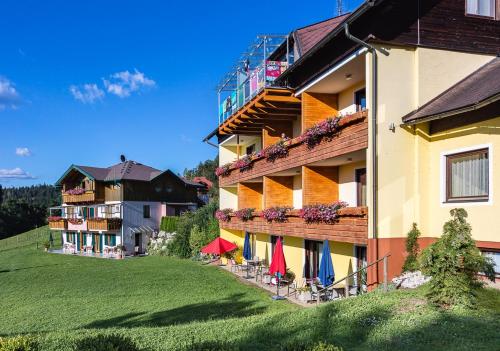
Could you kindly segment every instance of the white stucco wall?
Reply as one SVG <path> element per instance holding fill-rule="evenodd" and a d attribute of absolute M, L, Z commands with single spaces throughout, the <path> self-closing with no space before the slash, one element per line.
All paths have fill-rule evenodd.
<path fill-rule="evenodd" d="M 300 175 L 295 175 L 293 178 L 293 207 L 296 209 L 301 209 L 302 207 L 303 201 L 302 203 L 303 198 L 302 183 L 302 176 Z"/>
<path fill-rule="evenodd" d="M 347 202 L 349 207 L 354 207 L 359 205 L 357 202 L 357 185 L 355 177 L 356 169 L 365 168 L 365 161 L 361 161 L 339 166 L 339 200 Z"/>

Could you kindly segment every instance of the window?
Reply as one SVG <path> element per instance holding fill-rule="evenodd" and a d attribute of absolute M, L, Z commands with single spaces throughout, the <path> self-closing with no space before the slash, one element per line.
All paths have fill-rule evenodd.
<path fill-rule="evenodd" d="M 475 201 L 489 201 L 489 168 L 488 149 L 481 149 L 479 150 L 471 151 L 454 154 L 446 156 L 446 202 L 452 202 Z"/>
<path fill-rule="evenodd" d="M 500 252 L 488 251 L 483 251 L 482 253 L 484 256 L 489 257 L 493 260 L 494 266 L 494 270 L 496 275 L 500 275 Z"/>
<path fill-rule="evenodd" d="M 366 91 L 364 88 L 355 92 L 355 99 L 356 111 L 362 111 L 366 109 Z"/>
<path fill-rule="evenodd" d="M 469 15 L 482 16 L 495 18 L 495 0 L 466 0 L 466 14 Z"/>
<path fill-rule="evenodd" d="M 143 218 L 150 218 L 150 205 L 143 205 Z"/>
<path fill-rule="evenodd" d="M 255 144 L 253 144 L 247 147 L 246 148 L 246 155 L 251 155 L 254 151 L 255 153 Z"/>
<path fill-rule="evenodd" d="M 366 184 L 366 168 L 361 168 L 363 169 L 356 169 L 355 173 L 355 177 L 357 186 L 357 206 L 365 206 L 367 205 L 366 196 L 367 185 Z"/>

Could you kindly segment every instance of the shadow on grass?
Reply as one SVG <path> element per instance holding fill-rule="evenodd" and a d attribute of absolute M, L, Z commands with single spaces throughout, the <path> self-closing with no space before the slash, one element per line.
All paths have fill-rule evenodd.
<path fill-rule="evenodd" d="M 48 265 L 43 265 L 28 267 L 19 268 L 7 269 L 0 269 L 0 273 L 6 273 L 19 271 L 24 270 L 29 270 L 31 269 L 44 268 L 46 267 L 57 266 L 61 264 L 50 264 Z"/>
<path fill-rule="evenodd" d="M 471 311 L 437 311 L 424 306 L 420 308 L 408 308 L 409 300 L 403 301 L 402 305 L 380 305 L 371 300 L 361 308 L 351 309 L 347 306 L 334 303 L 317 308 L 313 313 L 305 313 L 297 318 L 291 317 L 281 313 L 249 327 L 228 344 L 225 340 L 204 341 L 203 339 L 195 341 L 185 349 L 202 349 L 206 345 L 210 345 L 213 350 L 218 350 L 217 346 L 220 342 L 220 350 L 287 350 L 308 350 L 314 343 L 325 342 L 349 350 L 493 350 L 497 350 L 500 343 L 500 315 L 494 311 L 489 312 Z"/>
<path fill-rule="evenodd" d="M 133 341 L 129 338 L 124 336 L 116 335 L 98 335 L 83 339 L 77 342 L 75 346 L 75 350 L 82 351 L 138 351 L 140 350 Z"/>
<path fill-rule="evenodd" d="M 106 328 L 121 327 L 126 328 L 145 327 L 157 327 L 189 323 L 197 321 L 204 321 L 239 317 L 238 318 L 260 314 L 266 311 L 267 308 L 263 306 L 254 306 L 259 300 L 243 300 L 244 294 L 234 294 L 219 301 L 212 301 L 204 303 L 197 303 L 159 312 L 152 313 L 142 312 L 125 314 L 125 315 L 103 320 L 97 320 L 83 327 L 88 329 L 99 328 Z"/>

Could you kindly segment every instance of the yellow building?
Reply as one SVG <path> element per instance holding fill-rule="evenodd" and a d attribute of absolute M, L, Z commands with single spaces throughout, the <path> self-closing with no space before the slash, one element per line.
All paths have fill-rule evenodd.
<path fill-rule="evenodd" d="M 415 9 L 400 8 L 390 1 L 368 2 L 352 13 L 294 31 L 274 47 L 270 55 L 263 54 L 262 64 L 239 70 L 220 86 L 219 126 L 206 140 L 217 134 L 220 163 L 220 208 L 237 210 L 254 209 L 252 218 L 245 220 L 233 214 L 229 220 L 220 222 L 221 236 L 242 246 L 245 234 L 250 233 L 253 255 L 269 263 L 277 236 L 282 237 L 287 264 L 300 285 L 317 276 L 323 241 L 328 240 L 337 280 L 389 254 L 388 277 L 399 274 L 405 257 L 404 240 L 413 223 L 417 223 L 422 233 L 421 246 L 426 246 L 439 236 L 452 208 L 461 207 L 467 210 L 478 247 L 499 262 L 500 240 L 495 230 L 496 213 L 494 177 L 497 168 L 495 147 L 500 141 L 496 133 L 500 122 L 500 64 L 497 55 L 498 47 L 487 33 L 499 32 L 499 22 L 471 16 L 465 1 L 459 5 L 442 0 L 416 14 Z M 306 215 L 322 206 L 344 201 L 347 206 L 338 210 L 334 221 L 317 215 L 312 219 Z M 368 270 L 368 285 L 375 285 L 383 279 L 382 263 Z M 268 63 L 286 68 L 277 78 L 267 79 Z M 274 221 L 265 215 L 277 207 L 287 207 L 279 221 Z M 252 92 L 252 77 L 259 77 L 259 69 L 267 73 Z M 360 275 L 355 275 L 348 283 L 359 284 Z M 330 117 L 339 118 L 327 126 L 323 122 Z M 443 38 L 443 29 L 454 34 Z M 470 40 L 454 40 L 467 34 Z M 322 129 L 310 130 L 322 122 Z M 435 19 L 443 18 L 439 28 Z M 448 28 L 451 22 L 461 26 Z"/>

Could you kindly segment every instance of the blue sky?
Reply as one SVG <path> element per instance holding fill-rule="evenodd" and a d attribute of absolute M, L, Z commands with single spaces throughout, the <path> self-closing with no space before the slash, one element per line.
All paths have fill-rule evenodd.
<path fill-rule="evenodd" d="M 54 183 L 70 164 L 108 166 L 118 162 L 120 155 L 160 169 L 168 168 L 180 172 L 216 155 L 216 149 L 201 142 L 202 138 L 217 126 L 217 100 L 214 86 L 257 35 L 264 33 L 287 33 L 296 28 L 331 17 L 336 13 L 335 0 L 318 0 L 308 4 L 298 0 L 281 2 L 215 1 L 38 1 L 5 0 L 0 3 L 0 33 L 3 33 L 0 48 L 0 184 L 7 187 L 43 183 Z M 344 0 L 344 7 L 351 7 L 360 1 Z"/>

